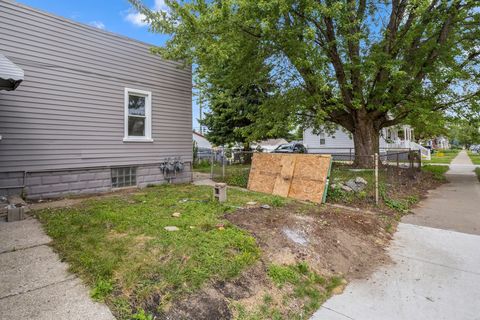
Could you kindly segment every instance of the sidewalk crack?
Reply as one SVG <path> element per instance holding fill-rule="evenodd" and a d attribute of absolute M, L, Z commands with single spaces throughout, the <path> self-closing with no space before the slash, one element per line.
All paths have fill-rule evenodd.
<path fill-rule="evenodd" d="M 0 296 L 0 301 L 1 301 L 8 298 L 17 296 L 28 293 L 36 291 L 42 289 L 59 284 L 74 280 L 76 279 L 76 277 L 72 275 L 73 276 L 70 276 L 65 279 L 55 282 L 42 286 L 36 288 L 21 292 L 11 294 L 1 297 Z"/>

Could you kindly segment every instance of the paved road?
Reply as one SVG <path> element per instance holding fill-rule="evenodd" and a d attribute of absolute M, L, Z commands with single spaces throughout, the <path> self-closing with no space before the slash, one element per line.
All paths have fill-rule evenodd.
<path fill-rule="evenodd" d="M 18 222 L 0 223 L 0 320 L 32 319 L 45 320 L 49 319 L 108 320 L 115 319 L 106 305 L 94 302 L 90 299 L 88 290 L 79 279 L 67 271 L 68 265 L 60 261 L 58 255 L 47 245 L 51 240 L 43 231 L 38 221 L 32 218 Z"/>
<path fill-rule="evenodd" d="M 313 316 L 313 320 L 428 320 L 480 320 L 480 187 L 467 154 L 463 151 L 453 161 L 447 176 L 449 183 L 433 191 L 425 201 L 414 211 L 414 215 L 405 217 L 399 225 L 392 244 L 387 251 L 395 264 L 379 268 L 369 279 L 356 281 L 349 284 L 342 295 L 335 296 L 326 302 Z"/>

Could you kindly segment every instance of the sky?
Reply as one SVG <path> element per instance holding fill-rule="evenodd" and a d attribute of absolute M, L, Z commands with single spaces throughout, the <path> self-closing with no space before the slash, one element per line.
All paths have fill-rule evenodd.
<path fill-rule="evenodd" d="M 80 1 L 64 0 L 16 0 L 17 2 L 60 16 L 105 30 L 158 46 L 162 46 L 168 39 L 167 35 L 156 34 L 149 32 L 147 24 L 142 21 L 142 15 L 135 11 L 130 3 L 126 0 L 84 0 Z M 165 10 L 165 5 L 163 0 L 143 0 L 144 4 L 156 10 Z M 193 128 L 198 130 L 199 125 L 197 119 L 199 116 L 199 110 L 194 101 L 193 110 Z"/>

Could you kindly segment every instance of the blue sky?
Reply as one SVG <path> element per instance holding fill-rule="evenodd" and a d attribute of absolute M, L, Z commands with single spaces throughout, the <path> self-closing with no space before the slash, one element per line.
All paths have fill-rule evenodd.
<path fill-rule="evenodd" d="M 133 9 L 130 3 L 126 0 L 84 0 L 80 1 L 62 0 L 17 0 L 17 2 L 57 15 L 119 34 L 155 45 L 162 46 L 168 38 L 168 36 L 159 34 L 154 34 L 148 31 L 148 26 L 142 22 L 142 16 Z M 143 0 L 144 4 L 154 9 L 159 10 L 166 9 L 163 0 Z M 197 129 L 199 126 L 197 121 L 198 115 L 198 108 L 194 102 L 193 113 L 193 127 Z"/>

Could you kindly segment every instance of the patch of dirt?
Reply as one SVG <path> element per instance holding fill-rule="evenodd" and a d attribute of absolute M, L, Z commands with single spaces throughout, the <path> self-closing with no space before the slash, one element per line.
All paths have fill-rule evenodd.
<path fill-rule="evenodd" d="M 164 315 L 164 319 L 172 320 L 183 319 L 196 319 L 200 320 L 215 319 L 230 319 L 232 316 L 228 303 L 224 296 L 217 290 L 211 287 L 207 287 L 201 291 L 177 303 Z"/>
<path fill-rule="evenodd" d="M 304 206 L 297 204 L 293 204 L 285 207 L 270 210 L 258 209 L 240 210 L 226 217 L 229 221 L 251 232 L 255 237 L 262 250 L 263 258 L 266 262 L 280 264 L 290 264 L 295 261 L 305 261 L 314 269 L 321 274 L 327 276 L 340 274 L 348 279 L 360 278 L 371 273 L 374 268 L 381 264 L 389 261 L 384 248 L 392 237 L 385 229 L 385 225 L 377 216 L 360 214 L 335 208 L 309 206 L 310 210 L 306 211 Z M 293 234 L 301 235 L 302 240 L 306 240 L 306 243 L 290 236 Z"/>
<path fill-rule="evenodd" d="M 183 301 L 175 302 L 167 312 L 161 315 L 160 319 L 230 319 L 235 317 L 233 303 L 240 303 L 246 311 L 255 311 L 261 304 L 266 293 L 275 304 L 289 311 L 301 310 L 303 302 L 292 299 L 287 305 L 282 298 L 293 289 L 287 286 L 280 288 L 272 284 L 267 275 L 267 266 L 271 264 L 291 265 L 304 261 L 314 270 L 324 276 L 340 275 L 349 280 L 368 276 L 377 266 L 391 262 L 384 250 L 392 236 L 384 230 L 386 224 L 377 216 L 358 213 L 342 209 L 325 206 L 317 206 L 295 203 L 284 207 L 267 210 L 257 207 L 249 207 L 225 216 L 228 221 L 252 233 L 261 249 L 262 256 L 260 261 L 233 280 L 210 283 L 202 290 L 187 297 Z"/>
<path fill-rule="evenodd" d="M 266 269 L 263 263 L 259 262 L 236 278 L 230 281 L 219 281 L 208 285 L 201 291 L 193 294 L 180 301 L 175 303 L 167 312 L 160 316 L 161 319 L 171 320 L 182 319 L 208 320 L 213 319 L 231 319 L 233 316 L 230 306 L 232 301 L 240 301 L 247 300 L 261 294 L 267 288 L 271 286 L 266 275 Z"/>

